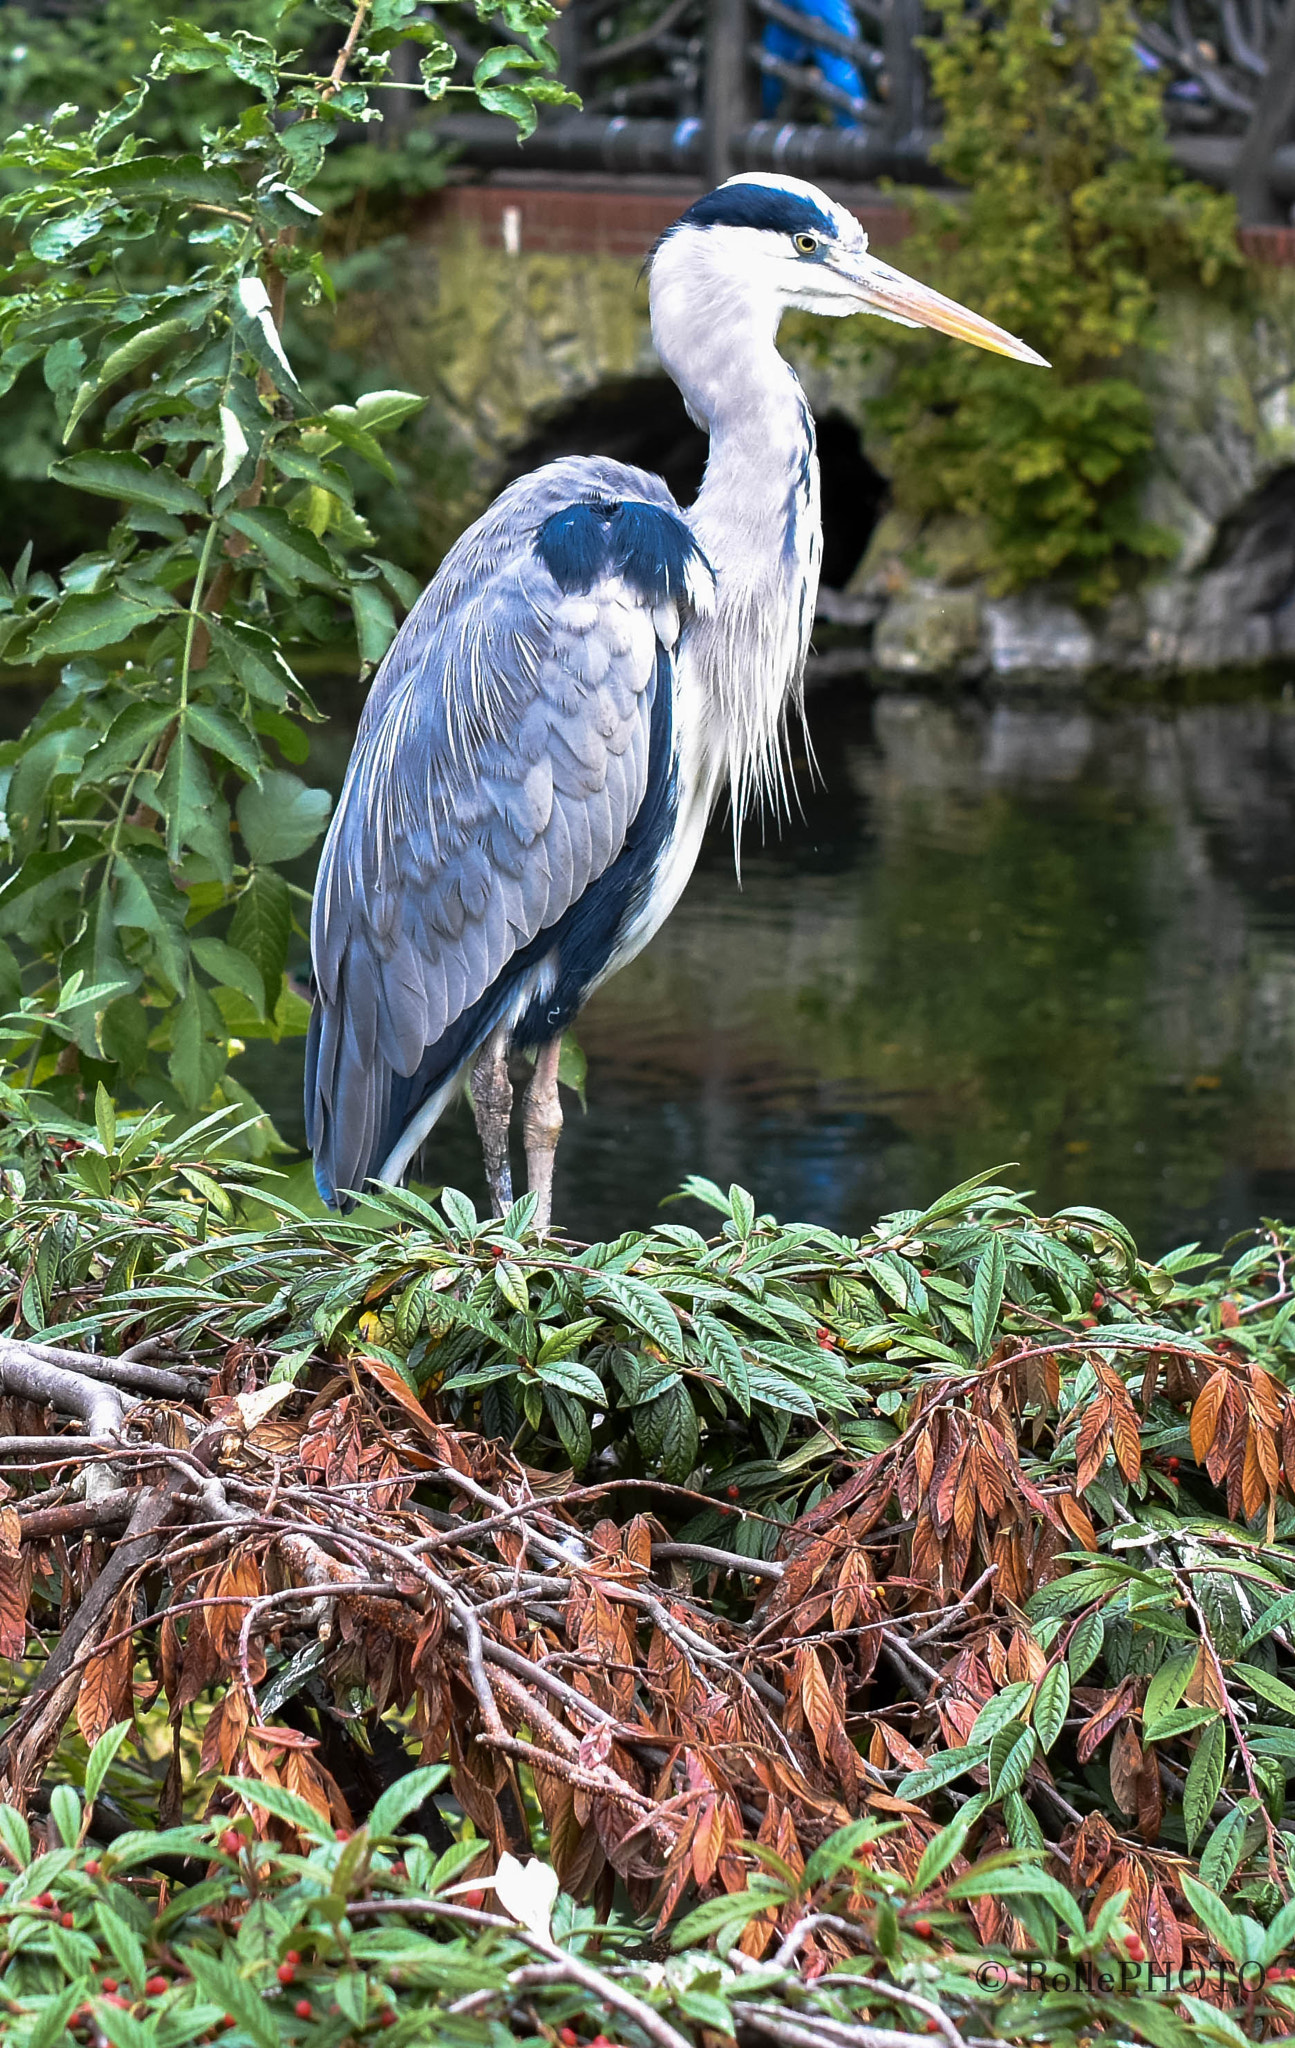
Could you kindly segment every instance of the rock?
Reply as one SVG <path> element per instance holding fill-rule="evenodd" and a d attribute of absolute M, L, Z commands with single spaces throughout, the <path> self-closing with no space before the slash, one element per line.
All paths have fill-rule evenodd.
<path fill-rule="evenodd" d="M 1072 674 L 1094 668 L 1098 653 L 1096 637 L 1079 613 L 1071 606 L 1039 592 L 1027 592 L 1019 596 L 987 601 L 983 609 L 989 667 L 994 675 L 1021 679 Z"/>
<path fill-rule="evenodd" d="M 981 601 L 977 592 L 914 584 L 909 591 L 891 601 L 877 629 L 873 641 L 873 663 L 880 671 L 898 676 L 963 678 L 979 673 L 983 666 L 981 651 Z"/>

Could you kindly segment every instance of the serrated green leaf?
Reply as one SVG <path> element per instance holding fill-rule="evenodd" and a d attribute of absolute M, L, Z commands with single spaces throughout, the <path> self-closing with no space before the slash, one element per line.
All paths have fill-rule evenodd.
<path fill-rule="evenodd" d="M 1000 1798 L 1019 1789 L 1036 1754 L 1037 1744 L 1033 1729 L 1018 1721 L 1009 1721 L 991 1740 L 989 1758 L 991 1794 Z"/>
<path fill-rule="evenodd" d="M 1247 1813 L 1242 1806 L 1236 1806 L 1214 1828 L 1200 1856 L 1198 1870 L 1200 1882 L 1219 1894 L 1225 1889 L 1237 1869 L 1242 1854 L 1248 1821 Z"/>
<path fill-rule="evenodd" d="M 978 1357 L 984 1358 L 990 1349 L 1002 1303 L 1006 1276 L 1006 1259 L 1001 1238 L 995 1234 L 977 1263 L 972 1292 L 972 1311 L 973 1339 Z"/>
<path fill-rule="evenodd" d="M 1040 1747 L 1045 1753 L 1051 1749 L 1061 1733 L 1069 1708 L 1071 1693 L 1070 1675 L 1065 1663 L 1056 1663 L 1048 1670 L 1040 1682 L 1032 1713 L 1032 1721 Z"/>
<path fill-rule="evenodd" d="M 1106 1624 L 1104 1614 L 1098 1609 L 1080 1619 L 1072 1635 L 1067 1655 L 1068 1668 L 1072 1682 L 1077 1683 L 1092 1665 L 1103 1648 Z"/>
<path fill-rule="evenodd" d="M 1189 1850 L 1193 1847 L 1206 1829 L 1223 1781 L 1226 1746 L 1226 1729 L 1221 1715 L 1203 1730 L 1189 1769 L 1183 1796 L 1183 1810 Z"/>
<path fill-rule="evenodd" d="M 448 1774 L 446 1765 L 437 1764 L 414 1769 L 403 1775 L 380 1796 L 367 1820 L 370 1836 L 376 1842 L 396 1834 L 408 1816 L 443 1784 Z"/>
<path fill-rule="evenodd" d="M 91 493 L 180 515 L 205 516 L 207 509 L 205 501 L 195 489 L 164 464 L 153 465 L 138 455 L 123 451 L 89 450 L 52 462 L 49 472 L 51 480 Z"/>

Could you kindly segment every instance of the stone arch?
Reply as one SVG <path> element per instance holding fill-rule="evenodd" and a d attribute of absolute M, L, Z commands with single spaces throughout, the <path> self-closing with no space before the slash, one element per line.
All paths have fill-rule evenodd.
<path fill-rule="evenodd" d="M 560 455 L 601 455 L 634 464 L 662 476 L 681 504 L 690 504 L 700 485 L 708 447 L 705 434 L 689 419 L 676 386 L 660 374 L 609 379 L 547 416 L 524 443 L 511 452 L 500 477 L 501 485 Z M 832 408 L 817 422 L 824 526 L 823 583 L 842 589 L 860 561 L 888 496 L 888 484 L 866 456 L 857 427 L 840 408 Z"/>

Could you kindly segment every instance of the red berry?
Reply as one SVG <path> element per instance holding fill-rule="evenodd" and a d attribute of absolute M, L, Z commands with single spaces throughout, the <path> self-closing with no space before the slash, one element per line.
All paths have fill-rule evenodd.
<path fill-rule="evenodd" d="M 1086 1328 L 1094 1327 L 1097 1319 L 1094 1315 L 1089 1314 L 1080 1318 L 1081 1325 Z"/>
<path fill-rule="evenodd" d="M 1167 1471 L 1171 1477 L 1177 1476 L 1180 1468 L 1180 1460 L 1175 1456 L 1170 1456 L 1167 1461 Z"/>
<path fill-rule="evenodd" d="M 819 1327 L 816 1331 L 816 1338 L 820 1348 L 830 1349 L 835 1347 L 835 1339 L 831 1330 L 825 1327 Z"/>
<path fill-rule="evenodd" d="M 296 2002 L 294 2008 L 295 2015 L 300 2019 L 308 2019 L 312 2017 L 313 2008 L 309 1999 L 303 1997 Z"/>
<path fill-rule="evenodd" d="M 88 1859 L 84 1866 L 85 1874 L 93 1878 L 98 1877 L 101 1872 L 101 1863 L 96 1859 Z"/>
<path fill-rule="evenodd" d="M 1130 1960 L 1140 1963 L 1145 1957 L 1145 1950 L 1141 1939 L 1136 1935 L 1131 1935 L 1126 1942 L 1126 1951 Z"/>
<path fill-rule="evenodd" d="M 925 2023 L 924 2031 L 928 2034 L 933 2034 L 940 2031 L 939 2023 L 934 2018 L 928 2018 Z"/>
<path fill-rule="evenodd" d="M 118 1980 L 111 1977 L 104 1977 L 101 1981 L 101 1988 L 103 1992 L 107 1994 L 114 1993 L 119 1989 Z"/>
<path fill-rule="evenodd" d="M 220 1835 L 219 1846 L 224 1852 L 232 1856 L 240 1855 L 244 1846 L 244 1840 L 240 1833 L 233 1829 L 227 1829 Z"/>
<path fill-rule="evenodd" d="M 295 1965 L 286 1961 L 277 1967 L 276 1975 L 279 1983 L 286 1986 L 294 1982 L 296 1974 Z"/>
<path fill-rule="evenodd" d="M 154 1997 L 158 1997 L 164 1994 L 170 1987 L 169 1981 L 165 1976 L 155 1975 L 147 1978 L 144 1989 L 147 1995 Z"/>
<path fill-rule="evenodd" d="M 479 1910 L 485 1905 L 485 1889 L 474 1889 L 463 1894 L 463 1904 L 470 1909 Z"/>
<path fill-rule="evenodd" d="M 564 2048 L 577 2048 L 578 2037 L 574 2028 L 568 2025 L 559 2029 L 558 2037 Z"/>
<path fill-rule="evenodd" d="M 65 1928 L 72 1928 L 75 1924 L 75 1918 L 73 1913 L 69 1911 L 65 1911 L 59 1916 L 61 1926 Z"/>
<path fill-rule="evenodd" d="M 394 2010 L 387 2008 L 378 2015 L 377 2024 L 383 2028 L 388 2028 L 396 2024 L 397 2016 Z"/>
<path fill-rule="evenodd" d="M 287 1963 L 295 1966 L 300 1964 L 301 1960 L 301 1954 L 293 1948 L 286 1952 L 283 1960 Z"/>
<path fill-rule="evenodd" d="M 730 1484 L 726 1489 L 726 1495 L 728 1500 L 734 1502 L 738 1501 L 740 1497 L 740 1488 L 735 1484 Z"/>
<path fill-rule="evenodd" d="M 234 2015 L 227 2012 L 222 2017 L 222 2025 L 226 2028 L 234 2027 L 237 2023 Z"/>
<path fill-rule="evenodd" d="M 104 2002 L 112 2008 L 120 2010 L 129 2010 L 129 2001 L 118 1995 L 106 1995 Z"/>
<path fill-rule="evenodd" d="M 54 1907 L 55 1903 L 54 1895 L 47 1890 L 36 1896 L 34 1903 L 37 1907 L 48 1909 Z"/>
<path fill-rule="evenodd" d="M 918 1918 L 911 1922 L 912 1931 L 921 1938 L 928 1938 L 932 1932 L 931 1922 L 925 1918 Z"/>
<path fill-rule="evenodd" d="M 1092 1306 L 1094 1310 L 1099 1310 L 1105 1306 L 1105 1299 L 1104 1295 L 1100 1289 L 1095 1289 L 1092 1298 Z"/>

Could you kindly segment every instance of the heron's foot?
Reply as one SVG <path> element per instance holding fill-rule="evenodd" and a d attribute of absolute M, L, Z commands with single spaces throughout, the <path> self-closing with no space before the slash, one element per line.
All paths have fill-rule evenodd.
<path fill-rule="evenodd" d="M 471 1084 L 474 1113 L 482 1148 L 494 1215 L 503 1216 L 513 1202 L 509 1139 L 509 1130 L 513 1093 L 508 1073 L 506 1031 L 501 1025 L 483 1044 L 473 1065 Z"/>
<path fill-rule="evenodd" d="M 528 1171 L 528 1191 L 538 1198 L 532 1224 L 539 1233 L 547 1230 L 551 1221 L 552 1189 L 555 1154 L 563 1123 L 558 1086 L 558 1072 L 561 1044 L 560 1035 L 538 1051 L 533 1077 L 526 1092 L 523 1115 L 523 1128 Z"/>

